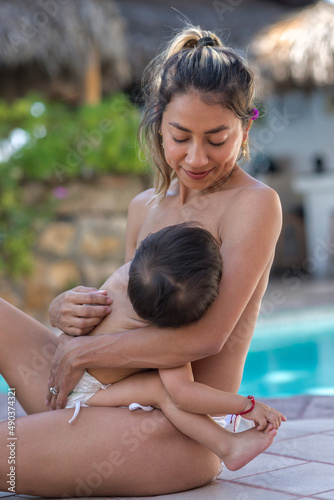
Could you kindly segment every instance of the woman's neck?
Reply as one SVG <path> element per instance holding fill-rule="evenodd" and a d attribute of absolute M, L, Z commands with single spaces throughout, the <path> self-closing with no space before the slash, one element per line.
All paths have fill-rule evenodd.
<path fill-rule="evenodd" d="M 239 171 L 239 167 L 236 162 L 232 169 L 222 178 L 213 185 L 208 187 L 204 190 L 197 190 L 191 189 L 187 187 L 181 182 L 177 178 L 172 182 L 171 187 L 174 194 L 178 194 L 180 202 L 181 207 L 194 198 L 208 193 L 218 191 L 222 191 L 226 188 L 228 188 L 229 182 L 234 175 Z"/>
<path fill-rule="evenodd" d="M 178 193 L 180 205 L 180 207 L 184 206 L 186 203 L 197 197 L 201 195 L 201 191 L 197 190 L 190 189 L 183 184 L 179 180 L 178 185 Z"/>

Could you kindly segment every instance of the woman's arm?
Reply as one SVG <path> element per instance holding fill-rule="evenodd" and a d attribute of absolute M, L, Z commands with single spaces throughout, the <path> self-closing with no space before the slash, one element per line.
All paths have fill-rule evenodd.
<path fill-rule="evenodd" d="M 109 334 L 98 337 L 82 337 L 72 340 L 66 344 L 59 366 L 55 372 L 67 374 L 68 379 L 65 383 L 63 376 L 51 377 L 54 383 L 64 387 L 62 398 L 58 397 L 57 403 L 65 404 L 66 398 L 64 391 L 72 389 L 70 374 L 88 368 L 124 367 L 133 368 L 171 368 L 218 353 L 231 334 L 253 294 L 261 278 L 272 260 L 275 246 L 281 229 L 281 209 L 277 194 L 267 187 L 242 190 L 240 198 L 229 208 L 230 216 L 225 217 L 222 249 L 224 267 L 219 296 L 202 318 L 196 323 L 177 329 L 158 329 L 151 326 L 118 334 Z M 143 194 L 133 200 L 130 207 L 127 237 L 127 248 L 133 251 L 138 237 L 139 227 L 137 214 L 141 215 L 140 219 L 145 220 L 148 209 L 146 204 L 148 197 Z M 126 255 L 131 258 L 129 250 Z"/>

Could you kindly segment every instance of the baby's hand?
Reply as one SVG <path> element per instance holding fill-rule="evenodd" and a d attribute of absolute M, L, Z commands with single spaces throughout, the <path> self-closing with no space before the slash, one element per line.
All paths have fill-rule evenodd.
<path fill-rule="evenodd" d="M 272 424 L 273 427 L 277 430 L 280 426 L 282 421 L 286 421 L 287 419 L 282 413 L 275 409 L 270 407 L 265 404 L 255 400 L 255 405 L 252 411 L 241 416 L 246 419 L 254 421 L 257 430 L 262 431 L 266 429 L 268 424 Z"/>

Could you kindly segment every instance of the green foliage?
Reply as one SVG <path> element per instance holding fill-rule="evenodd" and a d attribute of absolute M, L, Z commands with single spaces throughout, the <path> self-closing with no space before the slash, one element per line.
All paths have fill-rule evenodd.
<path fill-rule="evenodd" d="M 62 181 L 72 177 L 85 176 L 88 170 L 91 173 L 112 172 L 118 174 L 144 173 L 147 167 L 139 158 L 136 136 L 140 118 L 139 110 L 131 103 L 126 95 L 118 94 L 95 106 L 84 105 L 76 108 L 71 108 L 61 103 L 44 103 L 38 96 L 21 99 L 10 105 L 4 102 L 0 102 L 0 137 L 7 140 L 15 129 L 22 129 L 29 135 L 29 139 L 25 145 L 9 159 L 10 164 L 17 169 L 16 175 L 20 175 L 23 179 L 33 179 L 46 180 L 55 179 Z"/>
<path fill-rule="evenodd" d="M 4 272 L 16 278 L 28 272 L 31 267 L 31 252 L 36 232 L 36 224 L 43 216 L 52 214 L 55 199 L 45 199 L 35 203 L 28 203 L 23 198 L 23 186 L 29 181 L 36 180 L 56 186 L 63 185 L 72 178 L 90 178 L 101 173 L 128 174 L 144 174 L 148 170 L 145 162 L 140 161 L 136 137 L 141 113 L 124 94 L 118 94 L 95 106 L 85 105 L 75 108 L 57 102 L 47 103 L 39 96 L 29 96 L 10 104 L 0 101 L 0 272 Z M 22 147 L 17 147 L 20 140 Z"/>
<path fill-rule="evenodd" d="M 31 267 L 31 254 L 30 250 L 33 243 L 33 233 L 31 221 L 35 214 L 33 209 L 25 206 L 22 200 L 22 189 L 17 178 L 14 174 L 15 170 L 11 171 L 8 164 L 0 165 L 1 175 L 0 194 L 0 274 L 5 272 L 13 277 L 17 277 L 30 271 Z"/>

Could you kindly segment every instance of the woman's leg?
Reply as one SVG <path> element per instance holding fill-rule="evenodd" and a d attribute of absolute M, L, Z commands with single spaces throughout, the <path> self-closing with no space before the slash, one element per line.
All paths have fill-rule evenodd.
<path fill-rule="evenodd" d="M 57 336 L 41 324 L 5 301 L 0 298 L 0 373 L 6 380 L 10 387 L 15 388 L 16 396 L 21 405 L 27 413 L 41 412 L 50 409 L 44 404 L 45 400 L 50 369 L 50 363 L 53 357 L 57 343 Z"/>
<path fill-rule="evenodd" d="M 92 408 L 82 408 L 75 425 L 69 425 L 68 421 L 72 413 L 71 409 L 60 410 L 28 416 L 17 419 L 16 424 L 15 458 L 16 462 L 15 492 L 51 497 L 70 496 L 138 496 L 166 494 L 203 485 L 214 477 L 219 467 L 219 459 L 211 452 L 179 432 L 168 421 L 158 409 L 148 413 L 140 411 L 132 412 L 123 408 Z M 0 490 L 8 490 L 7 475 L 9 471 L 8 458 L 9 451 L 7 422 L 2 422 L 0 426 Z"/>

